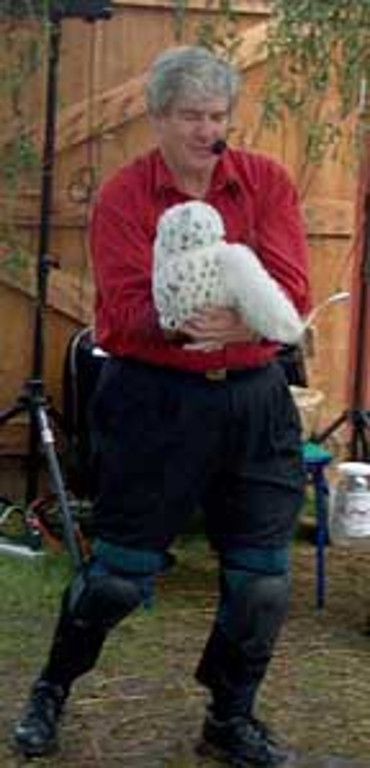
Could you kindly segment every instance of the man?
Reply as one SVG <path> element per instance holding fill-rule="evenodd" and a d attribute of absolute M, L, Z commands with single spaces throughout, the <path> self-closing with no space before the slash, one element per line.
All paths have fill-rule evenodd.
<path fill-rule="evenodd" d="M 56 746 L 58 720 L 74 679 L 94 666 L 109 629 L 152 594 L 155 576 L 163 567 L 168 549 L 200 502 L 204 510 L 207 534 L 220 563 L 220 596 L 216 618 L 196 673 L 198 681 L 208 689 L 210 697 L 199 750 L 236 766 L 275 766 L 284 761 L 284 753 L 254 713 L 256 693 L 265 674 L 287 607 L 289 592 L 289 545 L 302 498 L 303 482 L 299 418 L 277 358 L 278 345 L 267 338 L 257 338 L 234 309 L 209 306 L 189 319 L 177 331 L 162 332 L 152 298 L 152 250 L 158 219 L 166 208 L 189 199 L 201 199 L 216 207 L 224 220 L 227 240 L 250 246 L 302 315 L 308 310 L 307 254 L 297 194 L 284 169 L 266 157 L 223 147 L 239 85 L 234 68 L 199 46 L 168 50 L 154 63 L 147 86 L 148 107 L 158 147 L 124 167 L 103 185 L 92 214 L 91 247 L 96 284 L 96 340 L 109 355 L 98 384 L 92 415 L 93 473 L 95 485 L 93 553 L 84 573 L 76 577 L 66 592 L 48 661 L 33 686 L 28 707 L 14 734 L 17 746 L 26 755 L 43 755 Z"/>

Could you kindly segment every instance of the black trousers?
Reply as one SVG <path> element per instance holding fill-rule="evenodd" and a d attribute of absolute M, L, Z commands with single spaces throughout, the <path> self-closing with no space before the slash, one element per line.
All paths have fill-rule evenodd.
<path fill-rule="evenodd" d="M 258 687 L 265 674 L 289 601 L 289 546 L 302 499 L 304 477 L 301 456 L 299 416 L 280 366 L 275 363 L 260 369 L 235 372 L 223 379 L 208 379 L 205 375 L 172 371 L 129 360 L 109 359 L 104 367 L 94 400 L 92 416 L 93 474 L 95 482 L 94 524 L 96 540 L 88 569 L 92 575 L 115 574 L 136 585 L 143 596 L 163 562 L 166 550 L 178 534 L 185 530 L 194 510 L 203 505 L 206 529 L 212 547 L 220 556 L 220 597 L 213 626 L 197 670 L 197 679 L 211 690 L 215 715 L 223 717 L 251 711 Z M 68 689 L 75 678 L 94 665 L 106 635 L 100 619 L 84 614 L 84 623 L 66 601 L 62 611 L 44 676 Z M 84 648 L 85 660 L 78 661 L 80 647 Z"/>
<path fill-rule="evenodd" d="M 290 540 L 302 496 L 303 479 L 299 416 L 280 366 L 276 363 L 257 369 L 235 372 L 223 380 L 210 380 L 201 374 L 179 372 L 125 359 L 109 359 L 104 367 L 93 403 L 92 422 L 93 476 L 95 480 L 94 529 L 98 537 L 124 547 L 161 552 L 185 529 L 194 510 L 201 505 L 205 512 L 207 531 L 214 547 L 221 551 L 230 547 L 282 547 Z"/>

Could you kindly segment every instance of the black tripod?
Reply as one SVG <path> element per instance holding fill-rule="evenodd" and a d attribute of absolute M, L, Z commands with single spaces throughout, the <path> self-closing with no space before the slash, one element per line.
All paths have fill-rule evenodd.
<path fill-rule="evenodd" d="M 0 425 L 4 424 L 20 413 L 27 412 L 29 419 L 28 449 L 26 468 L 26 506 L 37 497 L 39 476 L 39 448 L 42 447 L 46 460 L 52 487 L 58 499 L 62 519 L 65 540 L 75 568 L 79 570 L 82 565 L 82 555 L 76 538 L 73 520 L 55 446 L 55 440 L 50 424 L 49 415 L 59 424 L 62 418 L 51 405 L 49 399 L 46 395 L 43 381 L 44 345 L 44 319 L 46 303 L 48 274 L 51 267 L 55 265 L 49 255 L 50 221 L 52 201 L 57 97 L 57 81 L 61 34 L 61 22 L 64 16 L 78 16 L 90 21 L 109 18 L 111 14 L 110 3 L 103 0 L 79 0 L 72 2 L 58 0 L 51 4 L 49 12 L 49 38 L 48 43 L 45 129 L 41 173 L 41 193 L 39 238 L 37 262 L 37 284 L 31 377 L 24 383 L 22 391 L 14 404 L 0 413 Z"/>
<path fill-rule="evenodd" d="M 355 361 L 354 382 L 352 400 L 354 404 L 353 408 L 344 410 L 330 425 L 314 436 L 315 441 L 319 443 L 323 442 L 345 423 L 349 422 L 351 428 L 349 450 L 351 459 L 356 460 L 370 461 L 370 412 L 357 405 L 362 403 L 362 385 L 365 373 L 365 355 L 370 353 L 364 348 L 363 341 L 366 335 L 366 329 L 365 325 L 367 315 L 370 311 L 368 304 L 368 297 L 370 293 L 370 191 L 365 195 L 364 212 L 364 233 L 363 250 L 360 271 L 360 286 L 356 342 L 357 343 Z"/>

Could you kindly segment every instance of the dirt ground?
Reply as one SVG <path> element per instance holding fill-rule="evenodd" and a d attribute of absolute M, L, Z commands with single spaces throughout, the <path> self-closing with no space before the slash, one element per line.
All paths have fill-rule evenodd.
<path fill-rule="evenodd" d="M 159 583 L 156 607 L 148 612 L 140 611 L 111 634 L 96 669 L 75 684 L 62 725 L 61 749 L 58 755 L 32 762 L 32 767 L 51 768 L 194 768 L 215 765 L 195 757 L 194 750 L 204 713 L 205 695 L 192 676 L 211 621 L 217 588 L 215 563 L 201 539 L 178 547 L 176 565 Z M 293 557 L 294 585 L 290 615 L 279 641 L 274 659 L 260 693 L 258 713 L 291 745 L 295 755 L 289 765 L 299 768 L 370 768 L 370 638 L 365 631 L 370 605 L 370 552 L 327 547 L 327 583 L 326 606 L 319 613 L 315 606 L 315 547 L 306 537 L 295 544 Z M 10 742 L 11 729 L 20 712 L 31 680 L 45 656 L 66 571 L 57 564 L 55 558 L 36 565 L 8 561 L 0 564 L 0 582 L 3 604 L 0 645 L 0 768 L 20 768 L 26 762 L 14 753 Z"/>

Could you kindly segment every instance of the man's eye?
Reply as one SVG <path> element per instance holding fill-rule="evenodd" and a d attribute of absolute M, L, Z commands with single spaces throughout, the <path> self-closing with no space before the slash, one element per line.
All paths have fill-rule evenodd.
<path fill-rule="evenodd" d="M 221 124 L 226 122 L 228 118 L 227 113 L 223 112 L 218 112 L 207 116 L 197 112 L 182 112 L 180 116 L 181 119 L 187 122 L 200 122 L 205 119 L 207 119 L 214 123 Z"/>
<path fill-rule="evenodd" d="M 217 123 L 221 123 L 226 121 L 228 116 L 227 115 L 227 114 L 223 112 L 224 113 L 217 113 L 212 115 L 212 121 Z"/>

